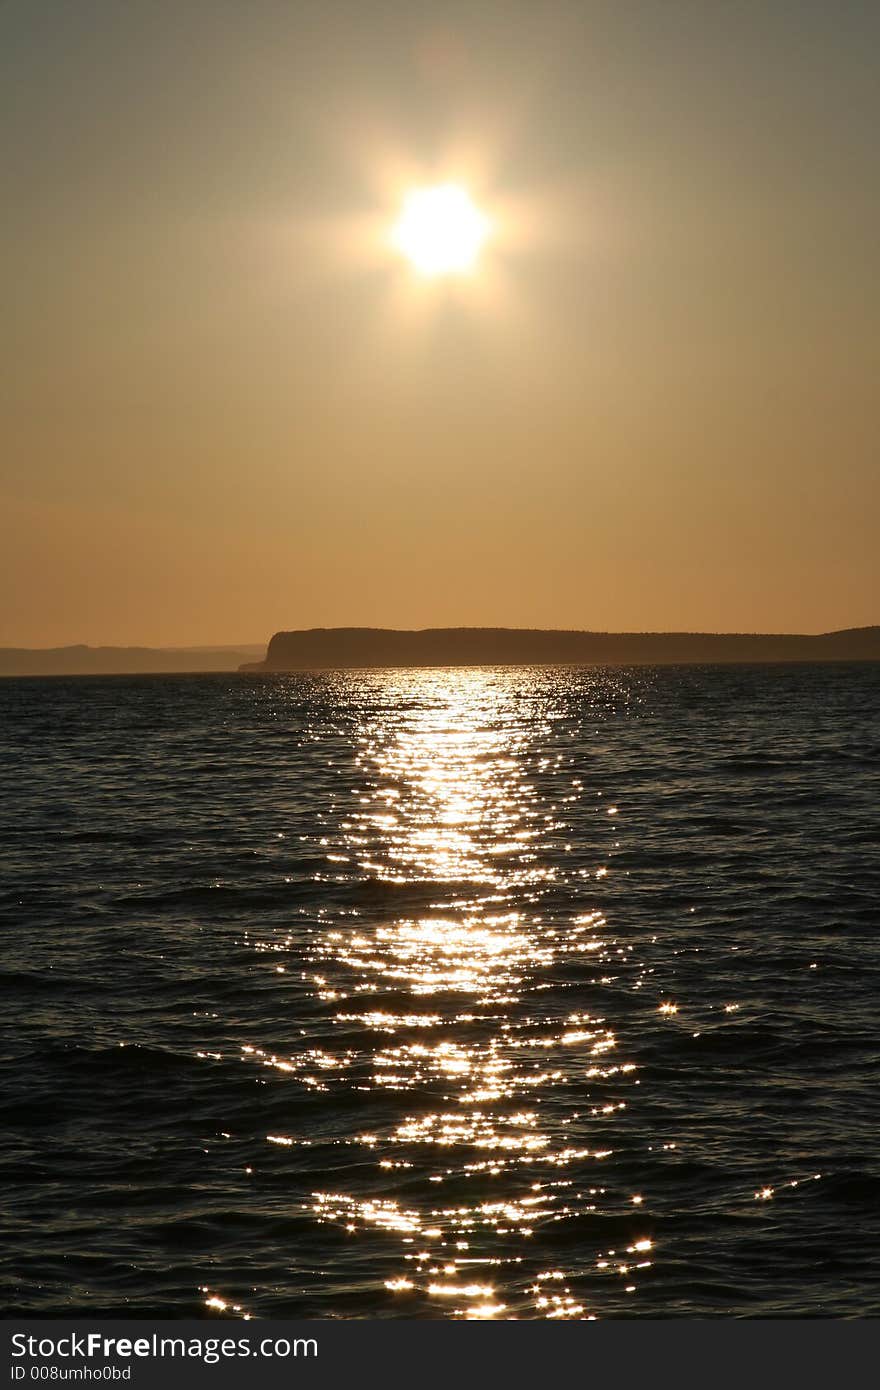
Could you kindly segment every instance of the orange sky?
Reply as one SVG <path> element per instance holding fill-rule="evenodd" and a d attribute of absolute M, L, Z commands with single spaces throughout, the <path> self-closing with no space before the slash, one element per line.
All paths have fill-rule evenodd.
<path fill-rule="evenodd" d="M 189 4 L 173 7 L 89 1 L 2 8 L 5 169 L 2 519 L 0 644 L 258 642 L 279 627 L 358 624 L 811 631 L 878 622 L 877 304 L 878 185 L 873 144 L 880 107 L 872 70 L 880 21 L 871 6 L 732 6 L 487 3 L 444 7 L 443 28 L 412 4 Z M 407 185 L 460 176 L 496 224 L 473 279 L 425 286 L 382 245 Z"/>

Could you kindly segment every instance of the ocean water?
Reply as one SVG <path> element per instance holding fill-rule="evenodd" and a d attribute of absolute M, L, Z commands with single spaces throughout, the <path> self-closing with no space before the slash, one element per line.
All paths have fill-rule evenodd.
<path fill-rule="evenodd" d="M 434 1318 L 859 1315 L 880 1314 L 880 723 L 880 665 L 625 669 L 475 669 L 276 675 L 0 681 L 2 824 L 2 1302 L 7 1313 Z"/>

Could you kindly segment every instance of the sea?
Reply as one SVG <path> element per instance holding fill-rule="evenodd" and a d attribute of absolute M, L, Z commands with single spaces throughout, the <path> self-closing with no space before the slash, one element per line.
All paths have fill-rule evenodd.
<path fill-rule="evenodd" d="M 479 668 L 0 680 L 2 990 L 0 1298 L 6 1314 L 511 1320 L 706 1317 L 861 1317 L 880 1313 L 880 664 L 631 668 Z"/>

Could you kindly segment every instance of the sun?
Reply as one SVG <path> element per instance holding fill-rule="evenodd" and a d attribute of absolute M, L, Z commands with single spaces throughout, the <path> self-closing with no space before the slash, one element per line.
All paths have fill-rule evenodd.
<path fill-rule="evenodd" d="M 422 275 L 435 276 L 467 272 L 473 268 L 490 230 L 489 221 L 475 205 L 466 189 L 454 184 L 445 184 L 410 191 L 405 197 L 402 210 L 391 237 L 395 246 Z"/>

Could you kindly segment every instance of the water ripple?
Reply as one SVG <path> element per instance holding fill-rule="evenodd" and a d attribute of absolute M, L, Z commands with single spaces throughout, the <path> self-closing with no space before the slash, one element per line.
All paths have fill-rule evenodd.
<path fill-rule="evenodd" d="M 0 1004 L 10 1043 L 2 1067 L 3 1170 L 11 1193 L 0 1273 L 9 1312 L 141 1315 L 530 1318 L 735 1314 L 862 1315 L 880 1310 L 876 1072 L 880 1061 L 876 951 L 878 666 L 400 671 L 259 677 L 0 681 L 4 736 L 0 772 L 16 771 L 3 798 L 4 858 L 0 911 L 9 923 Z"/>

